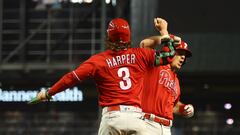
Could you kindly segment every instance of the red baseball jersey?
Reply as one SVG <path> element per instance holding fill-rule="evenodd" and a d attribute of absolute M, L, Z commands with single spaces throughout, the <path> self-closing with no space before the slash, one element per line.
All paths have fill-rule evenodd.
<path fill-rule="evenodd" d="M 169 119 L 173 119 L 173 108 L 175 104 L 179 101 L 180 94 L 180 90 L 179 81 L 176 73 L 171 71 L 170 65 L 166 65 L 166 66 L 157 67 L 149 69 L 147 73 L 145 75 L 144 86 L 144 90 L 142 95 L 143 97 L 142 104 L 142 108 L 144 112 L 149 113 L 155 114 L 155 115 Z"/>
<path fill-rule="evenodd" d="M 105 107 L 103 106 L 122 105 L 131 105 L 140 107 L 141 101 L 141 96 L 143 88 L 143 82 L 144 74 L 147 70 L 147 68 L 154 66 L 155 56 L 155 51 L 151 49 L 137 48 L 129 48 L 129 49 L 116 52 L 110 51 L 112 50 L 107 50 L 101 53 L 95 55 L 91 57 L 83 63 L 75 70 L 67 74 L 54 85 L 49 91 L 49 95 L 53 95 L 57 93 L 66 89 L 67 88 L 72 86 L 88 77 L 93 77 L 95 81 L 100 94 L 99 95 L 99 105 Z"/>

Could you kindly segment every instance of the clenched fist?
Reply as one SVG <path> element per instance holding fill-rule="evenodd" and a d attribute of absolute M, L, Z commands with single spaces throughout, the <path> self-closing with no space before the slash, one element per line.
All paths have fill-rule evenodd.
<path fill-rule="evenodd" d="M 154 18 L 154 24 L 156 28 L 160 33 L 162 35 L 168 35 L 168 33 L 167 29 L 168 25 L 167 21 L 161 18 Z"/>
<path fill-rule="evenodd" d="M 185 105 L 184 104 L 179 107 L 179 111 L 184 117 L 189 118 L 193 116 L 194 114 L 194 109 L 193 105 L 189 104 Z"/>

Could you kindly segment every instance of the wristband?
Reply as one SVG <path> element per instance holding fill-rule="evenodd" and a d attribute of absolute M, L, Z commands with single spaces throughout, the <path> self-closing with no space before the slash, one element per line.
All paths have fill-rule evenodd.
<path fill-rule="evenodd" d="M 186 105 L 185 104 L 181 104 L 180 106 L 179 104 L 179 113 L 183 115 L 184 115 L 184 108 Z"/>

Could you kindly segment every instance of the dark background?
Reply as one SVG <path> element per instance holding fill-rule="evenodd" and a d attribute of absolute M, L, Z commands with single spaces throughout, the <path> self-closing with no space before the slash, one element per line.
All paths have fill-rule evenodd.
<path fill-rule="evenodd" d="M 169 32 L 178 36 L 188 43 L 193 55 L 182 68 L 179 73 L 182 94 L 180 99 L 185 103 L 190 103 L 194 105 L 196 114 L 194 118 L 190 119 L 184 119 L 176 116 L 175 128 L 178 132 L 173 132 L 174 135 L 189 134 L 189 135 L 198 134 L 212 135 L 219 134 L 239 135 L 239 118 L 240 110 L 239 106 L 240 84 L 240 64 L 238 59 L 239 55 L 240 45 L 239 41 L 240 37 L 240 19 L 238 9 L 238 1 L 232 0 L 203 0 L 199 1 L 185 0 L 178 1 L 176 0 L 169 1 L 157 0 L 117 0 L 117 5 L 115 6 L 111 3 L 107 5 L 102 4 L 105 2 L 95 0 L 91 3 L 74 4 L 67 1 L 60 3 L 61 8 L 54 9 L 51 4 L 42 9 L 39 9 L 42 5 L 41 1 L 23 0 L 0 0 L 0 88 L 3 90 L 9 90 L 38 89 L 41 87 L 49 87 L 53 84 L 63 75 L 74 69 L 85 60 L 97 52 L 104 50 L 104 41 L 107 25 L 110 20 L 115 17 L 122 17 L 128 20 L 131 24 L 133 47 L 138 47 L 138 43 L 144 38 L 153 35 L 159 35 L 153 25 L 153 21 L 154 17 L 161 17 L 168 20 Z M 61 112 L 77 112 L 73 115 L 83 118 L 87 115 L 80 114 L 92 114 L 93 123 L 91 126 L 96 127 L 93 133 L 87 128 L 81 129 L 81 131 L 71 132 L 67 130 L 63 133 L 74 134 L 95 134 L 97 128 L 96 124 L 100 110 L 97 103 L 98 93 L 92 79 L 88 79 L 77 86 L 83 90 L 84 98 L 84 102 L 56 102 L 42 103 L 38 105 L 32 106 L 27 105 L 26 102 L 4 102 L 0 101 L 1 119 L 5 121 L 12 116 L 12 112 L 17 112 L 38 118 L 34 113 L 41 117 L 52 111 Z M 0 134 L 23 134 L 27 131 L 33 134 L 32 130 L 28 130 L 29 124 L 24 127 L 20 128 L 25 130 L 1 130 Z M 234 125 L 226 125 L 226 118 L 234 118 Z M 224 110 L 224 103 L 231 103 L 233 107 L 229 110 Z M 18 124 L 1 125 L 0 126 L 13 127 Z M 55 132 L 46 131 L 45 134 L 54 134 Z M 12 55 L 10 54 L 20 46 L 22 46 Z M 10 112 L 9 118 L 4 116 Z M 31 123 L 27 116 L 25 120 Z M 212 116 L 208 116 L 210 110 Z M 209 122 L 204 120 L 209 118 Z"/>

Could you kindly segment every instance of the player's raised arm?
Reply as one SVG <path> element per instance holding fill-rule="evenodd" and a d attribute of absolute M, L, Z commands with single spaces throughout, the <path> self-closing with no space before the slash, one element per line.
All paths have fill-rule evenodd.
<path fill-rule="evenodd" d="M 157 45 L 161 45 L 162 48 L 156 52 L 156 58 L 155 65 L 157 66 L 161 65 L 165 65 L 172 62 L 174 60 L 172 59 L 175 54 L 174 46 L 180 44 L 181 38 L 173 35 L 169 35 L 167 28 L 168 28 L 168 24 L 167 21 L 161 18 L 154 18 L 154 24 L 155 28 L 159 31 L 160 35 L 154 36 L 149 37 L 145 39 L 140 42 L 140 47 L 143 48 L 148 48 L 155 49 Z"/>
<path fill-rule="evenodd" d="M 174 40 L 174 44 L 180 44 L 181 40 L 181 38 L 177 36 L 169 34 L 168 31 L 168 25 L 167 21 L 161 18 L 154 18 L 154 24 L 155 28 L 159 31 L 160 35 L 153 36 L 145 38 L 145 39 L 140 42 L 140 47 L 143 48 L 154 48 L 158 45 L 161 44 L 161 41 L 166 41 L 168 39 L 172 38 Z"/>
<path fill-rule="evenodd" d="M 156 46 L 157 45 L 161 43 L 161 40 L 165 35 L 165 39 L 167 35 L 168 37 L 168 31 L 167 29 L 168 25 L 167 21 L 161 18 L 154 18 L 154 24 L 155 28 L 159 31 L 160 35 L 149 37 L 145 39 L 140 42 L 140 47 L 145 48 L 155 48 Z"/>

